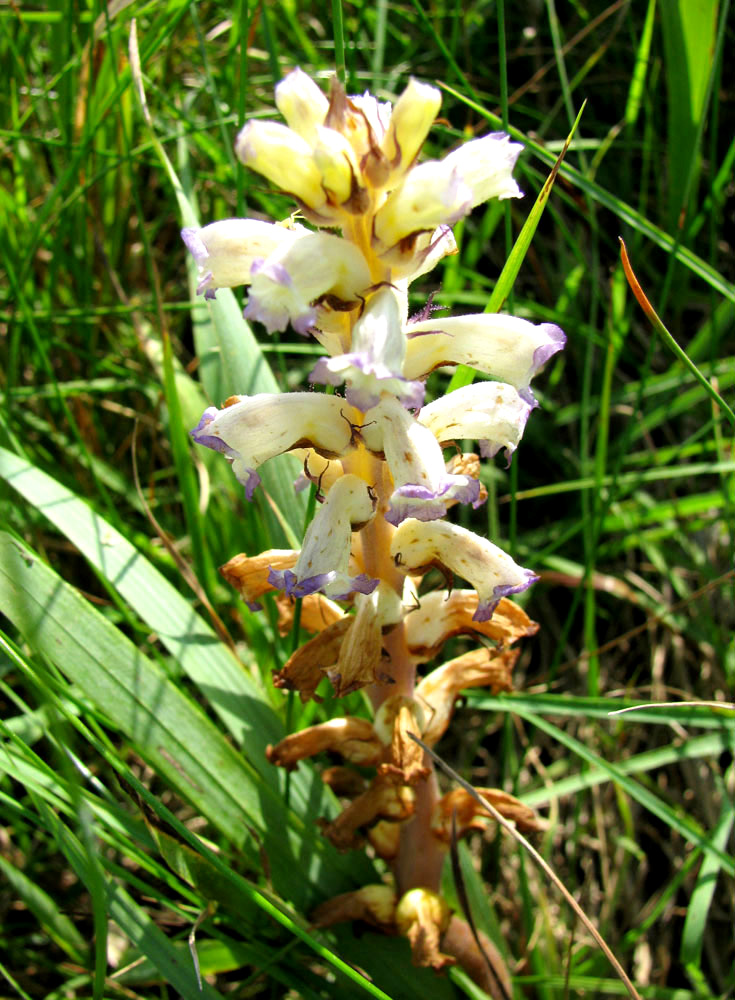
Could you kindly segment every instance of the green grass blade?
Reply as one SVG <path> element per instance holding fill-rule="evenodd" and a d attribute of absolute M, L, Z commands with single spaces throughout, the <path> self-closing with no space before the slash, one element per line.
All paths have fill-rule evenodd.
<path fill-rule="evenodd" d="M 707 929 L 710 908 L 714 897 L 717 879 L 721 866 L 717 858 L 712 854 L 706 854 L 703 859 L 695 887 L 689 902 L 681 938 L 680 955 L 682 962 L 697 969 L 701 967 L 702 950 Z M 718 821 L 710 836 L 711 843 L 721 851 L 725 852 L 735 821 L 735 806 L 727 789 L 722 786 L 722 805 Z"/>
<path fill-rule="evenodd" d="M 699 155 L 699 142 L 702 117 L 706 109 L 706 101 L 715 45 L 719 0 L 661 0 L 660 8 L 665 56 L 666 82 L 669 97 L 667 135 L 669 175 L 669 210 L 672 227 L 676 225 L 678 215 L 686 206 L 692 163 Z"/>
<path fill-rule="evenodd" d="M 113 585 L 124 599 L 158 637 L 181 668 L 200 688 L 239 744 L 248 746 L 253 765 L 266 776 L 274 772 L 258 751 L 285 735 L 282 724 L 267 702 L 264 691 L 253 677 L 218 639 L 214 631 L 193 609 L 192 604 L 113 527 L 70 491 L 34 466 L 4 449 L 0 449 L 0 476 L 57 527 Z"/>
<path fill-rule="evenodd" d="M 70 918 L 59 910 L 52 897 L 23 872 L 0 855 L 0 872 L 16 897 L 32 912 L 48 935 L 58 946 L 64 950 L 74 963 L 85 965 L 86 943 Z"/>

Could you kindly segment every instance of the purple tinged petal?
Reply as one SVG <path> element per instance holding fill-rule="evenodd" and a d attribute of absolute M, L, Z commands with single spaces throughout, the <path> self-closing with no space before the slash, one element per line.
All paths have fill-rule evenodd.
<path fill-rule="evenodd" d="M 290 569 L 279 571 L 269 567 L 268 581 L 274 588 L 283 590 L 287 596 L 291 596 L 295 598 L 300 598 L 317 592 L 334 578 L 336 573 L 324 573 L 301 579 Z"/>
<path fill-rule="evenodd" d="M 336 386 L 340 385 L 344 380 L 342 373 L 332 371 L 329 367 L 330 357 L 323 357 L 318 359 L 308 378 L 310 382 L 314 383 L 325 384 Z"/>
<path fill-rule="evenodd" d="M 358 592 L 367 595 L 371 594 L 378 586 L 380 582 L 378 578 L 370 578 L 367 574 L 361 573 L 350 579 L 350 588 L 344 595 L 332 595 L 334 599 L 341 599 L 343 600 L 353 592 Z"/>
<path fill-rule="evenodd" d="M 243 486 L 245 490 L 246 499 L 251 502 L 255 490 L 261 482 L 261 478 L 254 468 L 245 468 L 244 470 L 236 473 L 236 478 Z"/>
<path fill-rule="evenodd" d="M 280 571 L 269 568 L 268 581 L 275 589 L 283 590 L 286 595 L 296 598 L 301 598 L 319 592 L 324 592 L 326 587 L 336 579 L 338 575 L 335 571 L 315 575 L 301 579 L 293 571 L 288 569 Z M 378 586 L 379 580 L 370 577 L 363 573 L 347 579 L 344 591 L 336 594 L 330 592 L 328 596 L 333 600 L 346 600 L 354 591 L 369 595 Z"/>
<path fill-rule="evenodd" d="M 396 526 L 409 517 L 425 522 L 442 518 L 447 512 L 447 503 L 453 500 L 462 503 L 469 503 L 476 507 L 480 505 L 480 484 L 478 480 L 462 475 L 457 476 L 447 475 L 436 490 L 417 484 L 405 484 L 397 488 L 390 497 L 390 505 L 384 517 L 387 521 Z"/>
<path fill-rule="evenodd" d="M 478 621 L 486 621 L 490 619 L 501 599 L 512 594 L 523 592 L 540 578 L 530 570 L 523 570 L 526 578 L 522 583 L 515 585 L 499 585 L 494 588 L 492 597 L 489 601 L 478 603 L 478 607 L 473 615 L 473 620 Z"/>
<path fill-rule="evenodd" d="M 267 262 L 265 258 L 258 258 L 252 262 L 251 269 L 251 277 L 261 273 L 266 277 L 276 283 L 285 285 L 287 287 L 292 287 L 293 283 L 290 273 L 284 265 L 277 261 Z"/>
<path fill-rule="evenodd" d="M 539 328 L 549 337 L 548 341 L 540 346 L 534 351 L 533 358 L 533 374 L 556 353 L 564 348 L 566 341 L 566 337 L 562 330 L 555 324 L 541 324 Z"/>
<path fill-rule="evenodd" d="M 228 454 L 231 450 L 223 440 L 219 437 L 208 435 L 205 433 L 207 428 L 220 412 L 214 405 L 206 408 L 197 426 L 190 431 L 190 435 L 197 443 L 223 454 Z"/>
<path fill-rule="evenodd" d="M 186 246 L 187 250 L 192 254 L 197 264 L 201 264 L 209 256 L 206 248 L 199 234 L 200 230 L 192 227 L 188 227 L 181 230 L 181 237 Z"/>

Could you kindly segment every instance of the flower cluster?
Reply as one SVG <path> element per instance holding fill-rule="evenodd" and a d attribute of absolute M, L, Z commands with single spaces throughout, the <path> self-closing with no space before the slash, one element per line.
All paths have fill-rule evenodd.
<path fill-rule="evenodd" d="M 503 315 L 480 314 L 439 318 L 430 303 L 418 316 L 408 316 L 408 288 L 456 248 L 451 226 L 484 200 L 521 195 L 511 173 L 521 147 L 499 132 L 467 142 L 440 160 L 416 161 L 441 104 L 438 89 L 412 80 L 393 106 L 368 95 L 350 96 L 333 80 L 329 96 L 297 68 L 276 87 L 276 104 L 286 123 L 250 120 L 236 139 L 239 160 L 295 199 L 306 225 L 242 219 L 223 220 L 182 234 L 200 269 L 199 291 L 212 298 L 220 287 L 248 286 L 245 316 L 272 331 L 292 328 L 317 340 L 326 352 L 311 371 L 310 382 L 338 387 L 339 395 L 311 391 L 236 397 L 206 410 L 192 435 L 198 443 L 224 453 L 251 500 L 264 462 L 287 451 L 302 458 L 305 482 L 314 482 L 321 502 L 299 549 L 235 556 L 222 571 L 254 609 L 265 592 L 277 590 L 284 628 L 288 627 L 291 598 L 302 598 L 301 626 L 314 635 L 275 675 L 275 683 L 310 699 L 326 676 L 339 696 L 365 686 L 376 717 L 336 719 L 292 735 L 268 751 L 272 763 L 289 768 L 324 750 L 339 753 L 346 765 L 326 769 L 323 777 L 348 804 L 323 830 L 340 850 L 367 842 L 392 865 L 396 886 L 369 887 L 321 906 L 314 918 L 322 925 L 358 917 L 411 939 L 415 961 L 439 968 L 456 959 L 473 969 L 472 942 L 463 921 L 450 915 L 437 893 L 453 811 L 461 832 L 479 824 L 473 803 L 454 793 L 440 798 L 433 770 L 411 733 L 433 745 L 447 728 L 460 690 L 477 685 L 509 690 L 515 653 L 507 647 L 536 628 L 508 596 L 524 590 L 537 578 L 491 542 L 445 519 L 452 505 L 483 503 L 478 455 L 461 453 L 457 445 L 475 439 L 484 458 L 503 451 L 509 463 L 535 402 L 529 385 L 540 367 L 565 344 L 560 328 Z M 467 364 L 488 378 L 424 405 L 426 378 L 435 368 Z M 417 682 L 417 666 L 436 657 L 447 639 L 459 633 L 483 636 L 496 643 L 443 664 Z M 498 809 L 528 828 L 539 824 L 534 815 L 501 791 L 485 790 Z M 444 575 L 447 588 L 424 593 L 420 578 L 434 567 Z M 347 764 L 376 768 L 369 783 Z M 471 590 L 453 590 L 454 575 L 469 583 Z"/>

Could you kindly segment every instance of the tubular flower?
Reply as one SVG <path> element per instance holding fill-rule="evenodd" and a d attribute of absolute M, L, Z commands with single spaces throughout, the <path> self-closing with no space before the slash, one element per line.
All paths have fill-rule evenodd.
<path fill-rule="evenodd" d="M 352 530 L 368 523 L 374 516 L 375 500 L 368 485 L 356 475 L 345 475 L 336 482 L 307 530 L 300 555 L 292 570 L 271 570 L 268 579 L 273 586 L 294 597 L 302 597 L 318 591 L 334 599 L 344 599 L 354 592 L 369 594 L 378 586 L 379 580 L 369 578 L 364 572 L 350 577 L 349 564 Z"/>
<path fill-rule="evenodd" d="M 481 314 L 420 321 L 408 327 L 409 339 L 403 373 L 410 378 L 425 376 L 439 366 L 458 364 L 468 365 L 515 387 L 533 404 L 533 399 L 528 390 L 531 380 L 550 357 L 563 348 L 565 341 L 564 333 L 554 324 L 533 324 L 520 318 L 495 314 Z"/>
<path fill-rule="evenodd" d="M 465 439 L 479 440 L 482 457 L 493 458 L 503 447 L 509 465 L 513 453 L 518 445 L 532 407 L 512 386 L 501 382 L 481 382 L 458 389 L 435 400 L 422 409 L 419 415 L 419 422 L 430 429 L 439 442 L 444 444 Z"/>
<path fill-rule="evenodd" d="M 197 263 L 201 279 L 197 291 L 205 294 L 205 298 L 214 298 L 216 289 L 220 287 L 230 287 L 249 284 L 251 280 L 251 269 L 254 262 L 268 257 L 278 249 L 292 244 L 310 233 L 302 226 L 288 227 L 273 223 L 249 219 L 228 219 L 210 224 L 201 229 L 189 228 L 182 229 L 182 238 Z"/>
<path fill-rule="evenodd" d="M 328 300 L 332 308 L 348 311 L 360 305 L 358 295 L 370 282 L 369 268 L 359 248 L 335 236 L 324 233 L 310 233 L 301 239 L 283 243 L 267 257 L 255 260 L 251 267 L 250 294 L 244 313 L 246 318 L 260 321 L 269 332 L 285 330 L 290 323 L 297 332 L 306 335 L 315 323 L 317 316 L 317 304 L 320 299 Z"/>
<path fill-rule="evenodd" d="M 262 394 L 249 397 L 231 397 L 220 410 L 214 407 L 207 408 L 196 428 L 190 432 L 196 442 L 224 454 L 231 461 L 236 477 L 245 487 L 247 499 L 251 499 L 260 481 L 256 468 L 270 458 L 296 448 L 311 447 L 326 457 L 335 457 L 348 451 L 354 444 L 354 427 L 359 415 L 338 398 L 310 393 Z"/>
<path fill-rule="evenodd" d="M 494 314 L 436 317 L 431 301 L 409 320 L 408 286 L 458 249 L 451 226 L 486 199 L 520 197 L 512 172 L 522 147 L 500 132 L 472 140 L 439 159 L 420 161 L 421 149 L 441 106 L 440 90 L 412 79 L 393 105 L 366 94 L 350 97 L 334 79 L 328 95 L 298 68 L 276 86 L 276 105 L 286 123 L 251 119 L 236 138 L 238 159 L 294 199 L 307 226 L 248 219 L 224 220 L 181 234 L 199 269 L 198 292 L 211 299 L 217 288 L 248 286 L 245 316 L 272 332 L 288 328 L 313 338 L 324 354 L 312 368 L 309 381 L 339 388 L 346 398 L 312 391 L 236 396 L 206 409 L 191 437 L 228 458 L 250 501 L 254 496 L 263 462 L 289 451 L 304 465 L 294 489 L 313 488 L 319 505 L 299 547 L 235 556 L 221 570 L 254 610 L 263 594 L 276 589 L 279 633 L 299 625 L 312 635 L 274 674 L 274 684 L 310 701 L 326 676 L 338 698 L 363 687 L 375 719 L 332 719 L 290 735 L 267 751 L 271 763 L 288 769 L 325 751 L 342 758 L 322 778 L 346 803 L 336 818 L 320 821 L 325 836 L 341 851 L 365 844 L 391 866 L 396 886 L 368 887 L 320 906 L 314 917 L 321 927 L 343 919 L 360 919 L 409 938 L 415 962 L 441 969 L 456 958 L 483 987 L 490 981 L 478 941 L 438 896 L 452 802 L 459 801 L 463 827 L 480 823 L 470 803 L 440 796 L 432 763 L 417 740 L 435 744 L 449 727 L 460 691 L 479 685 L 507 691 L 517 653 L 506 649 L 538 628 L 509 598 L 537 579 L 492 542 L 447 520 L 457 503 L 476 507 L 485 500 L 478 454 L 462 452 L 462 441 L 475 440 L 481 457 L 513 456 L 535 403 L 529 384 L 565 341 L 563 332 L 553 324 Z M 425 403 L 426 379 L 437 367 L 468 364 L 489 378 Z M 468 651 L 418 679 L 417 666 L 440 656 L 446 641 L 460 633 L 501 647 Z M 422 575 L 432 567 L 465 580 L 471 589 L 422 592 Z M 495 980 L 510 984 L 501 957 L 494 953 Z M 510 800 L 503 803 L 519 822 L 528 820 Z M 350 768 L 372 768 L 370 777 Z M 448 462 L 443 448 L 455 446 Z"/>
<path fill-rule="evenodd" d="M 441 449 L 433 433 L 409 414 L 395 397 L 386 394 L 379 404 L 366 413 L 365 440 L 367 447 L 383 453 L 395 485 L 385 517 L 392 524 L 396 525 L 409 516 L 426 521 L 443 517 L 447 511 L 447 504 L 453 500 L 478 506 L 479 482 L 466 475 L 454 475 L 447 473 Z"/>
<path fill-rule="evenodd" d="M 522 147 L 510 141 L 507 135 L 496 133 L 468 143 L 438 162 L 432 161 L 419 165 L 408 173 L 399 187 L 391 193 L 375 218 L 375 237 L 383 249 L 389 249 L 408 237 L 419 232 L 433 231 L 442 224 L 452 225 L 482 202 L 492 197 L 503 198 L 520 197 L 521 193 L 512 176 L 512 170 Z"/>
<path fill-rule="evenodd" d="M 426 523 L 410 518 L 400 525 L 391 541 L 391 553 L 395 563 L 405 573 L 422 573 L 434 566 L 456 573 L 472 583 L 478 595 L 478 606 L 472 618 L 477 621 L 488 620 L 502 598 L 526 589 L 538 578 L 532 572 L 517 565 L 510 556 L 492 543 L 459 526 L 441 521 Z"/>

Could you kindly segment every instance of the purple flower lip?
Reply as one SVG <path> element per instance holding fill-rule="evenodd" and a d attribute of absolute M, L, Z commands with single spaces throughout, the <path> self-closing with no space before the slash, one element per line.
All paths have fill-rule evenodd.
<path fill-rule="evenodd" d="M 280 571 L 269 568 L 268 581 L 274 588 L 284 591 L 286 595 L 296 598 L 301 598 L 321 591 L 336 579 L 337 575 L 336 570 L 299 579 L 296 573 L 288 569 Z M 353 591 L 369 595 L 378 585 L 380 580 L 369 577 L 364 573 L 348 579 L 347 588 L 344 592 L 336 594 L 328 594 L 332 600 L 346 600 Z"/>
<path fill-rule="evenodd" d="M 316 575 L 301 579 L 290 569 L 280 571 L 269 568 L 268 582 L 277 589 L 284 591 L 287 596 L 301 598 L 317 592 L 331 581 L 336 574 L 332 572 Z"/>
<path fill-rule="evenodd" d="M 240 457 L 238 453 L 228 446 L 224 440 L 220 437 L 206 433 L 207 428 L 220 412 L 216 407 L 207 407 L 198 425 L 190 431 L 190 436 L 199 444 L 225 455 L 233 464 Z M 235 468 L 236 478 L 244 487 L 247 500 L 252 500 L 255 489 L 261 483 L 261 478 L 254 468 L 247 467 L 243 468 L 241 462 L 241 468 Z"/>
<path fill-rule="evenodd" d="M 242 484 L 245 489 L 245 494 L 248 501 L 252 500 L 255 490 L 261 484 L 261 477 L 253 468 L 247 468 L 242 472 L 236 473 L 237 480 Z"/>
<path fill-rule="evenodd" d="M 356 576 L 350 579 L 350 589 L 341 594 L 333 595 L 329 595 L 335 600 L 345 600 L 352 592 L 358 592 L 367 595 L 371 594 L 375 590 L 379 584 L 379 579 L 369 577 L 368 575 L 363 573 Z"/>
<path fill-rule="evenodd" d="M 538 581 L 539 577 L 530 570 L 523 570 L 527 578 L 521 583 L 516 585 L 502 584 L 494 587 L 492 598 L 484 603 L 480 602 L 473 616 L 473 620 L 478 621 L 488 621 L 492 616 L 501 599 L 512 594 L 523 592 L 534 583 Z"/>
<path fill-rule="evenodd" d="M 190 436 L 198 443 L 215 451 L 226 455 L 230 453 L 230 450 L 225 442 L 219 437 L 205 433 L 206 429 L 218 414 L 219 410 L 215 407 L 211 406 L 205 410 L 197 426 L 190 431 Z"/>
<path fill-rule="evenodd" d="M 479 505 L 480 484 L 478 480 L 463 476 L 447 476 L 437 490 L 433 491 L 427 487 L 417 484 L 405 484 L 397 488 L 391 496 L 389 509 L 385 514 L 386 521 L 396 526 L 409 517 L 425 522 L 442 518 L 447 512 L 447 504 L 451 499 L 463 503 L 470 503 L 475 507 Z"/>
<path fill-rule="evenodd" d="M 534 373 L 556 353 L 564 348 L 566 341 L 566 337 L 563 331 L 555 324 L 541 324 L 540 329 L 542 329 L 549 338 L 548 342 L 540 346 L 534 351 L 533 360 L 533 369 Z"/>

